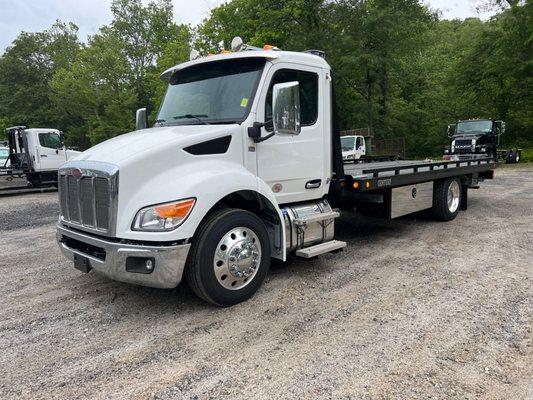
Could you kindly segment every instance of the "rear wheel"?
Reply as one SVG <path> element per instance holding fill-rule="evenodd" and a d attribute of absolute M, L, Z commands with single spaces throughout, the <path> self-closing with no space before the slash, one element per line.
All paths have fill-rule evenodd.
<path fill-rule="evenodd" d="M 206 301 L 219 306 L 229 306 L 249 299 L 259 288 L 265 279 L 270 263 L 270 244 L 266 227 L 258 217 L 247 211 L 236 209 L 223 209 L 212 214 L 202 223 L 193 241 L 185 272 L 185 277 L 192 290 L 200 297 Z"/>
<path fill-rule="evenodd" d="M 449 221 L 455 219 L 459 211 L 461 200 L 461 181 L 457 178 L 450 178 L 436 183 L 435 184 L 432 210 L 432 214 L 435 219 L 442 221 Z"/>
<path fill-rule="evenodd" d="M 507 164 L 510 164 L 514 162 L 515 155 L 513 151 L 514 150 L 509 150 L 507 156 Z"/>

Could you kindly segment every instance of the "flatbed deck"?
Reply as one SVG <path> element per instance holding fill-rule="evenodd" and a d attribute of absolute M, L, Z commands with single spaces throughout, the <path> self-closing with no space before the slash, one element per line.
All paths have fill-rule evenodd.
<path fill-rule="evenodd" d="M 490 178 L 488 175 L 492 174 L 491 170 L 495 169 L 497 164 L 492 158 L 477 158 L 468 160 L 452 161 L 429 161 L 425 160 L 376 162 L 365 164 L 345 164 L 344 167 L 345 174 L 350 184 L 349 189 L 353 188 L 362 191 L 378 190 L 383 188 L 404 186 L 406 185 L 430 181 L 454 176 L 471 175 L 477 175 L 482 174 L 481 179 Z"/>

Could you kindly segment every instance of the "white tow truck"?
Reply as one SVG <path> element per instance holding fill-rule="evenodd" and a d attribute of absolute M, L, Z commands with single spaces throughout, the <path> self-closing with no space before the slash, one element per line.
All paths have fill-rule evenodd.
<path fill-rule="evenodd" d="M 227 306 L 246 300 L 258 290 L 266 276 L 271 258 L 286 260 L 291 255 L 308 258 L 343 249 L 347 244 L 334 238 L 334 222 L 343 208 L 386 218 L 392 218 L 429 208 L 437 220 L 453 220 L 461 209 L 466 209 L 468 188 L 477 186 L 479 181 L 493 178 L 495 164 L 492 159 L 449 161 L 403 161 L 345 165 L 342 160 L 341 141 L 337 123 L 330 67 L 319 51 L 297 52 L 252 48 L 236 37 L 232 43 L 232 52 L 202 58 L 193 50 L 190 61 L 166 70 L 161 77 L 168 82 L 168 88 L 154 126 L 146 129 L 146 109 L 137 110 L 137 130 L 111 139 L 84 152 L 59 170 L 60 217 L 57 226 L 57 239 L 62 252 L 73 261 L 75 267 L 85 272 L 94 270 L 115 280 L 160 288 L 174 288 L 184 277 L 197 296 L 216 305 Z"/>
<path fill-rule="evenodd" d="M 60 166 L 80 153 L 80 152 L 65 148 L 64 135 L 60 130 L 49 128 L 28 128 L 24 126 L 15 126 L 7 129 L 8 140 L 6 149 L 1 151 L 8 154 L 5 158 L 0 158 L 1 162 L 0 167 L 0 177 L 5 177 L 10 180 L 13 176 L 26 177 L 28 185 L 32 187 L 39 187 L 44 185 L 57 184 L 57 174 Z"/>

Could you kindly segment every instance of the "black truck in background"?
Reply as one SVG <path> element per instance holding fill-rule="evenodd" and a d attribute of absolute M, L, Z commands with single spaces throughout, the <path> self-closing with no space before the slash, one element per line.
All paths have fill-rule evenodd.
<path fill-rule="evenodd" d="M 484 119 L 471 119 L 467 120 L 461 120 L 456 124 L 448 125 L 448 136 L 451 140 L 451 144 L 445 147 L 443 160 L 457 160 L 479 156 L 483 157 L 492 156 L 495 160 L 510 163 L 518 163 L 521 158 L 522 149 L 498 149 L 501 135 L 505 133 L 506 127 L 506 123 L 500 120 Z"/>

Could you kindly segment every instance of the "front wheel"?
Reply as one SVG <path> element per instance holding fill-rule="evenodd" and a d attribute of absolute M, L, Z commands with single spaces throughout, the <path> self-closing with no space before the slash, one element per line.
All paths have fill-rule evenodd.
<path fill-rule="evenodd" d="M 248 211 L 237 209 L 223 209 L 213 213 L 203 222 L 193 240 L 185 272 L 185 277 L 192 290 L 200 297 L 206 301 L 219 306 L 229 306 L 247 300 L 259 289 L 267 274 L 270 262 L 270 241 L 265 225 L 258 217 Z"/>
<path fill-rule="evenodd" d="M 434 218 L 440 221 L 450 221 L 456 218 L 459 212 L 462 194 L 461 191 L 461 181 L 457 178 L 450 178 L 442 181 L 435 182 L 433 204 L 431 211 Z"/>

